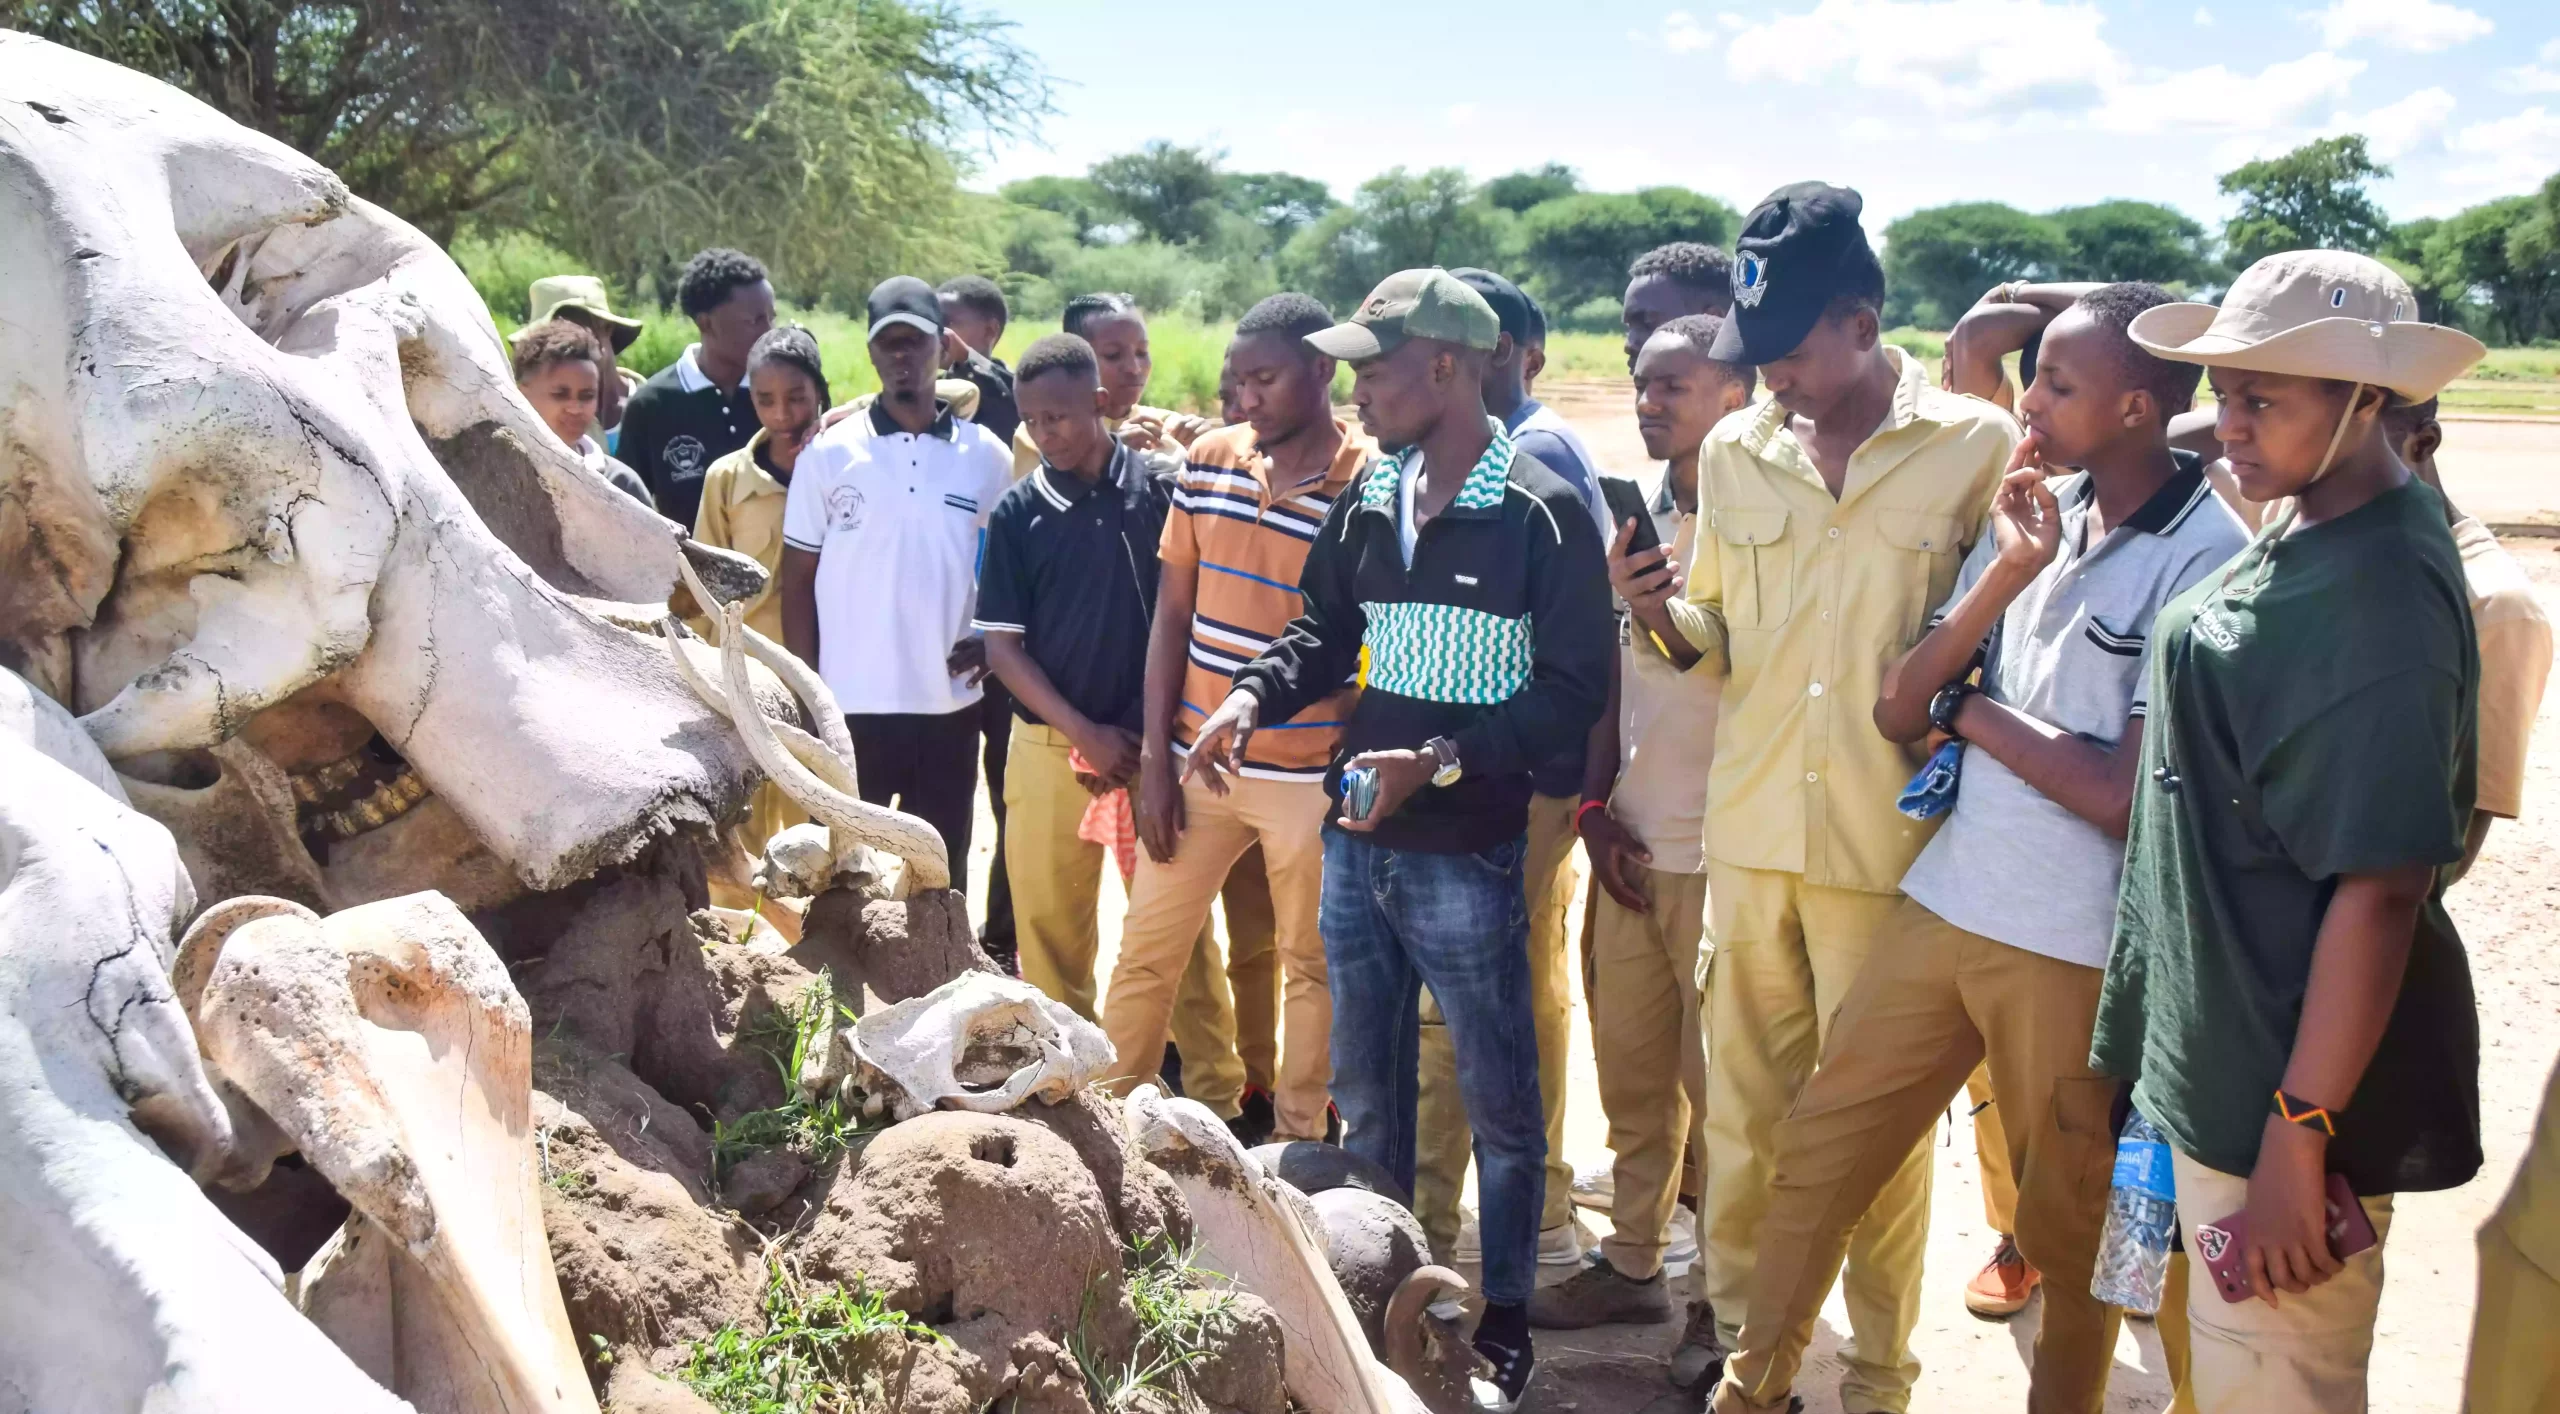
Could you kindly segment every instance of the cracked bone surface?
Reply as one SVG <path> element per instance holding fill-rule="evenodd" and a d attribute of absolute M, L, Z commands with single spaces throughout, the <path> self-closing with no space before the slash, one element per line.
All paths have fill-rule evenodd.
<path fill-rule="evenodd" d="M 148 1408 L 220 1414 L 260 1411 L 390 1411 L 407 1408 L 363 1373 L 285 1300 L 275 1263 L 217 1211 L 177 1159 L 207 1174 L 224 1164 L 233 1136 L 168 976 L 178 926 L 195 902 L 169 833 L 119 800 L 105 762 L 65 711 L 0 671 L 0 1253 L 0 1409 L 105 1414 Z"/>
<path fill-rule="evenodd" d="M 1153 1085 L 1142 1085 L 1128 1098 L 1123 1114 L 1140 1152 L 1172 1177 L 1190 1207 L 1198 1240 L 1197 1265 L 1223 1274 L 1270 1305 L 1283 1327 L 1285 1378 L 1290 1398 L 1313 1414 L 1426 1414 L 1425 1406 L 1403 1379 L 1372 1356 L 1359 1322 L 1325 1258 L 1320 1237 L 1303 1226 L 1289 1191 L 1250 1156 L 1216 1115 L 1194 1100 L 1164 1097 Z"/>
<path fill-rule="evenodd" d="M 230 927 L 213 958 L 189 962 L 202 976 L 196 1024 L 214 1068 L 260 1107 L 357 1211 L 303 1276 L 304 1308 L 362 1368 L 430 1414 L 591 1414 L 597 1409 L 563 1306 L 542 1219 L 536 1142 L 532 1125 L 530 1016 L 498 957 L 447 898 L 430 892 L 365 905 L 318 920 L 300 909 L 274 911 Z"/>
<path fill-rule="evenodd" d="M 831 1053 L 850 1042 L 856 1086 L 885 1100 L 894 1116 L 902 1121 L 941 1108 L 998 1114 L 1035 1099 L 1058 1104 L 1108 1070 L 1114 1055 L 1102 1030 L 1024 981 L 989 972 L 968 971 L 927 993 L 862 1016 L 847 1035 L 839 1029 Z"/>
<path fill-rule="evenodd" d="M 245 733 L 287 778 L 318 783 L 298 833 L 330 855 L 399 830 L 483 850 L 526 889 L 552 890 L 634 856 L 672 829 L 715 827 L 738 811 L 758 770 L 737 730 L 702 702 L 646 632 L 679 575 L 679 530 L 584 468 L 517 395 L 494 326 L 467 280 L 434 244 L 306 158 L 152 79 L 22 34 L 0 31 L 0 268 L 10 272 L 9 337 L 0 343 L 0 636 L 126 774 L 170 787 L 210 748 Z M 443 882 L 394 869 L 401 852 L 379 850 L 361 886 L 313 901 L 340 905 Z M 224 814 L 140 802 L 182 832 Z M 371 743 L 381 773 L 329 774 Z"/>

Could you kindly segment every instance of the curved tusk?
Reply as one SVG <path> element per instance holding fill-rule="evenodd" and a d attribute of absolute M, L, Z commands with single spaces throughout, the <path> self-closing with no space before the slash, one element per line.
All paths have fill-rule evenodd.
<path fill-rule="evenodd" d="M 828 784 L 848 795 L 859 796 L 858 787 L 849 759 L 793 724 L 764 718 L 792 755 Z M 703 677 L 681 645 L 672 614 L 662 619 L 658 628 L 667 643 L 679 674 L 707 705 L 734 724 L 737 716 L 725 693 Z"/>
<path fill-rule="evenodd" d="M 742 637 L 749 652 L 778 676 L 798 698 L 817 726 L 817 736 L 853 770 L 857 770 L 855 754 L 841 711 L 822 677 L 808 664 L 762 634 L 726 617 L 727 602 L 713 598 L 687 557 L 679 555 L 679 569 L 684 582 L 707 617 L 723 625 L 716 645 L 724 647 L 731 637 Z"/>
<path fill-rule="evenodd" d="M 791 755 L 761 712 L 753 710 L 746 667 L 745 635 L 739 606 L 722 605 L 726 631 L 722 648 L 723 678 L 731 703 L 749 705 L 730 716 L 756 761 L 790 798 L 835 832 L 831 841 L 839 863 L 847 857 L 852 844 L 868 845 L 905 861 L 908 888 L 950 888 L 951 869 L 939 832 L 918 817 L 866 802 L 828 785 Z"/>

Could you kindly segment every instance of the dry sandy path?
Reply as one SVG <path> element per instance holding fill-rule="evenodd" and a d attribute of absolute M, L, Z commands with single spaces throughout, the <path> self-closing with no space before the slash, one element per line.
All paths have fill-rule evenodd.
<path fill-rule="evenodd" d="M 2483 1037 L 2481 1085 L 2488 1162 L 2479 1180 L 2452 1192 L 2404 1197 L 2389 1244 L 2389 1271 L 2371 1374 L 2374 1406 L 2425 1414 L 2457 1410 L 2475 1288 L 2474 1232 L 2505 1191 L 2530 1134 L 2533 1111 L 2560 1049 L 2560 694 L 2553 694 L 2536 725 L 2526 816 L 2494 829 L 2482 860 L 2449 900 L 2472 958 Z M 1959 1108 L 1940 1129 L 1923 1313 L 1914 1343 L 1924 1369 L 1912 1407 L 1914 1414 L 1964 1414 L 2026 1407 L 2026 1363 L 2038 1306 L 2005 1325 L 1980 1322 L 1964 1311 L 1960 1292 L 1989 1249 L 1970 1137 Z M 2560 522 L 2560 423 L 2456 421 L 2440 461 L 2455 498 L 2488 520 Z M 1545 1369 L 1526 1408 L 1572 1414 L 1629 1414 L 1668 1393 L 1658 1362 L 1672 1329 L 1620 1327 L 1540 1336 Z M 1546 390 L 1610 470 L 1649 476 L 1626 399 L 1603 385 L 1564 385 Z M 1607 1147 L 1581 998 L 1577 993 L 1566 1147 L 1577 1164 L 1605 1159 Z M 2158 1411 L 2169 1401 L 2157 1341 L 2149 1326 L 2129 1323 L 2118 1347 L 2109 1411 Z M 1810 1414 L 1837 1414 L 1837 1346 L 1847 1322 L 1835 1294 L 1800 1388 Z M 2511 537 L 2507 544 L 2530 573 L 2547 610 L 2560 620 L 2560 540 Z M 1116 952 L 1122 901 L 1116 881 L 1103 890 L 1104 976 Z M 981 899 L 994 836 L 982 794 L 971 876 Z"/>

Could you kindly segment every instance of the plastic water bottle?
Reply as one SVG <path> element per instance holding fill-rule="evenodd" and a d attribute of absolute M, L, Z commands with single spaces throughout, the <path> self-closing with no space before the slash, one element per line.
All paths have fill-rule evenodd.
<path fill-rule="evenodd" d="M 2144 1314 L 2157 1313 L 2176 1227 L 2175 1187 L 2169 1147 L 2163 1132 L 2136 1111 L 2120 1136 L 2105 1223 L 2092 1280 L 2091 1295 L 2101 1301 Z"/>

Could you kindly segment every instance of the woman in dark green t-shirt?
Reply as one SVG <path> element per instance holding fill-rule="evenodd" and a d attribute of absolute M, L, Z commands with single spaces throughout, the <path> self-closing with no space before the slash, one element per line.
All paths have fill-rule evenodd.
<path fill-rule="evenodd" d="M 2204 1271 L 2191 1282 L 2192 1392 L 2201 1411 L 2360 1410 L 2381 1278 L 2380 1246 L 2345 1260 L 2333 1253 L 2323 1187 L 2338 1172 L 2387 1234 L 2391 1193 L 2457 1186 L 2478 1169 L 2477 1028 L 2463 948 L 2440 903 L 2444 867 L 2461 860 L 2471 807 L 2477 661 L 2463 573 L 2437 498 L 2396 459 L 2381 422 L 2386 405 L 2429 398 L 2482 351 L 2467 335 L 2418 323 L 2408 286 L 2376 261 L 2335 252 L 2295 252 L 2259 261 L 2235 283 L 2221 307 L 2166 305 L 2135 320 L 2132 336 L 2153 354 L 2207 365 L 2231 470 L 2250 500 L 2291 502 L 2242 554 L 2165 607 L 2153 627 L 2142 786 L 2134 806 L 2117 925 L 2091 1063 L 2135 1082 L 2134 1105 L 2171 1138 L 2188 1253 L 2207 1265 L 2232 1245 L 2196 1231 L 2245 1213 L 2234 1242 L 2253 1299 L 2228 1304 Z"/>

